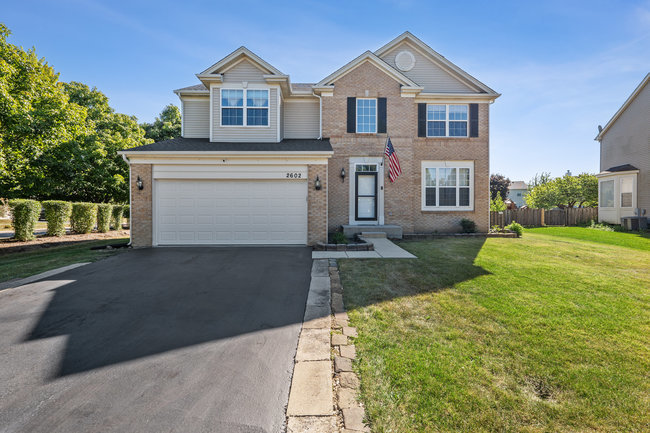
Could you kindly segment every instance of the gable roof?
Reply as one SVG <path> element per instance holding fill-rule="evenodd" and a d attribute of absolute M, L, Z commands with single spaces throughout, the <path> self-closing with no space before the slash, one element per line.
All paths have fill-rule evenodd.
<path fill-rule="evenodd" d="M 510 190 L 527 189 L 528 189 L 528 185 L 523 181 L 512 181 L 509 187 Z"/>
<path fill-rule="evenodd" d="M 396 46 L 405 41 L 410 42 L 435 64 L 463 83 L 468 84 L 483 93 L 486 93 L 497 97 L 501 95 L 448 60 L 425 43 L 408 31 L 405 32 L 377 50 L 375 54 L 380 57 L 388 52 Z"/>
<path fill-rule="evenodd" d="M 268 74 L 285 76 L 282 72 L 242 45 L 241 47 L 232 52 L 197 75 L 197 77 L 204 77 L 216 74 L 218 70 L 234 62 L 239 61 L 241 57 L 246 57 L 254 62 L 253 63 Z"/>
<path fill-rule="evenodd" d="M 362 54 L 345 65 L 316 84 L 315 87 L 320 87 L 331 86 L 331 84 L 353 70 L 357 67 L 367 62 L 371 63 L 403 85 L 409 88 L 422 90 L 422 87 L 394 68 L 370 51 L 367 51 Z"/>
<path fill-rule="evenodd" d="M 650 82 L 650 73 L 648 73 L 642 81 L 623 104 L 610 120 L 607 123 L 604 128 L 600 129 L 598 134 L 594 140 L 599 141 L 603 138 L 604 135 L 607 131 L 616 121 L 635 99 L 641 92 L 646 85 Z"/>

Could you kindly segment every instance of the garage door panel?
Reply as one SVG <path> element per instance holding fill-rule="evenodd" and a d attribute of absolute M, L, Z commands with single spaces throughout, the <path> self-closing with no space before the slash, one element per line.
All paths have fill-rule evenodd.
<path fill-rule="evenodd" d="M 156 242 L 162 245 L 185 244 L 305 244 L 307 235 L 307 181 L 266 180 L 262 181 L 248 180 L 157 180 L 155 201 Z"/>

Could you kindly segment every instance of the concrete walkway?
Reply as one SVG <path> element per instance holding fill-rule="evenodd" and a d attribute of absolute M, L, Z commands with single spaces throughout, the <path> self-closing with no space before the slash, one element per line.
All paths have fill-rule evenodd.
<path fill-rule="evenodd" d="M 377 237 L 367 238 L 361 237 L 361 239 L 374 245 L 374 251 L 316 251 L 312 252 L 312 259 L 337 258 L 418 258 L 387 239 Z"/>

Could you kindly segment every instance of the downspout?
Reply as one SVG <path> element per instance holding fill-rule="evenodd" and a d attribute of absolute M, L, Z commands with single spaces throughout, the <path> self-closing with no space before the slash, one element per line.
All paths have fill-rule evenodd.
<path fill-rule="evenodd" d="M 132 246 L 132 214 L 133 216 L 132 209 L 132 187 L 131 170 L 131 166 L 130 162 L 126 156 L 126 155 L 122 154 L 122 157 L 125 162 L 129 165 L 129 230 L 130 234 L 128 246 Z"/>
<path fill-rule="evenodd" d="M 318 139 L 321 140 L 322 138 L 322 98 L 319 94 L 318 96 L 313 90 L 311 94 L 319 99 L 319 135 Z"/>

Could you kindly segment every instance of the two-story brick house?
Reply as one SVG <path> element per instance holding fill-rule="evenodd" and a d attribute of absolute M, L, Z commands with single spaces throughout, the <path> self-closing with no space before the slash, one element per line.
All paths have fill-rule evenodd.
<path fill-rule="evenodd" d="M 136 246 L 194 244 L 313 244 L 327 239 L 327 234 L 344 226 L 348 233 L 383 230 L 393 234 L 458 230 L 460 218 L 474 219 L 479 230 L 487 231 L 489 224 L 489 105 L 500 95 L 447 60 L 407 31 L 375 52 L 367 51 L 318 83 L 291 83 L 290 78 L 243 46 L 197 75 L 202 84 L 176 90 L 182 106 L 182 137 L 122 151 L 130 165 L 132 243 Z M 387 179 L 388 169 L 384 154 L 387 137 L 391 139 L 403 172 L 393 184 Z"/>

